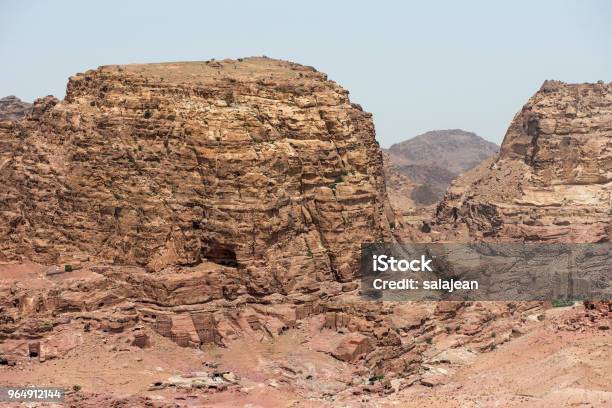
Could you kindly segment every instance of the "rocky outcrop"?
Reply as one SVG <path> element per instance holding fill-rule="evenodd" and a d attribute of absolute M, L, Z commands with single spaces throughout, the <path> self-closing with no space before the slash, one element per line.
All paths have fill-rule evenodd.
<path fill-rule="evenodd" d="M 26 357 L 30 342 L 44 355 L 55 333 L 62 330 L 90 333 L 118 341 L 124 347 L 149 350 L 168 340 L 183 348 L 229 346 L 238 341 L 269 342 L 293 329 L 338 337 L 337 359 L 356 364 L 376 347 L 399 348 L 398 335 L 389 326 L 375 331 L 371 323 L 378 308 L 338 306 L 333 299 L 346 296 L 358 300 L 356 277 L 361 242 L 392 239 L 394 221 L 385 190 L 382 157 L 376 142 L 371 116 L 349 102 L 347 92 L 310 67 L 262 58 L 232 61 L 103 67 L 71 78 L 64 102 L 49 96 L 36 101 L 30 114 L 20 122 L 1 122 L 0 133 L 0 294 L 0 355 Z M 384 352 L 374 360 L 382 365 Z"/>
<path fill-rule="evenodd" d="M 353 362 L 369 353 L 372 349 L 368 337 L 365 336 L 359 333 L 350 333 L 344 337 L 331 354 L 340 360 Z"/>
<path fill-rule="evenodd" d="M 612 84 L 600 82 L 593 84 L 567 84 L 557 81 L 547 81 L 514 118 L 506 134 L 499 156 L 484 163 L 476 169 L 467 173 L 454 183 L 437 209 L 436 221 L 440 230 L 451 231 L 447 238 L 463 236 L 546 241 L 585 242 L 606 242 L 612 237 L 611 217 L 612 189 Z"/>
<path fill-rule="evenodd" d="M 7 120 L 11 121 L 18 120 L 24 117 L 32 109 L 32 104 L 25 102 L 21 100 L 15 96 L 11 95 L 6 97 L 0 98 L 0 120 Z"/>
<path fill-rule="evenodd" d="M 456 129 L 431 131 L 402 142 L 393 145 L 385 152 L 388 156 L 392 168 L 412 181 L 409 196 L 414 205 L 418 207 L 430 205 L 439 201 L 452 181 L 459 175 L 475 167 L 488 158 L 496 154 L 499 149 L 497 145 L 482 138 L 474 133 Z M 405 196 L 405 192 L 394 193 L 393 183 L 388 190 L 396 195 Z"/>
<path fill-rule="evenodd" d="M 397 228 L 385 194 L 382 157 L 376 144 L 370 115 L 348 101 L 347 92 L 309 67 L 261 58 L 232 61 L 103 67 L 71 78 L 64 102 L 51 97 L 38 100 L 25 120 L 0 123 L 0 361 L 3 382 L 21 384 L 36 378 L 73 389 L 66 399 L 79 407 L 78 397 L 93 405 L 156 405 L 141 392 L 119 402 L 93 394 L 103 380 L 107 395 L 127 395 L 151 383 L 147 392 L 163 390 L 166 400 L 216 405 L 211 396 L 218 391 L 226 401 L 269 405 L 264 396 L 276 390 L 319 402 L 343 394 L 362 403 L 371 394 L 391 394 L 417 383 L 433 388 L 446 383 L 454 371 L 546 320 L 541 302 L 371 302 L 359 296 L 359 284 L 354 281 L 359 244 L 371 240 L 393 240 L 390 230 Z M 491 201 L 467 194 L 459 197 L 468 207 L 440 207 L 438 227 L 449 233 L 466 230 L 478 237 L 488 234 L 493 224 L 502 232 L 512 213 L 498 213 L 506 194 Z M 581 312 L 597 332 L 608 333 L 609 303 L 587 303 Z M 602 164 L 609 165 L 609 149 L 592 149 L 602 141 L 599 135 L 586 145 Z M 41 362 L 61 358 L 60 371 L 43 378 Z M 608 109 L 587 100 L 593 112 L 590 122 L 605 127 L 594 112 Z M 577 317 L 560 328 L 572 329 L 581 322 Z M 577 220 L 573 206 L 561 208 Z M 281 394 L 282 405 L 297 398 Z M 131 389 L 125 386 L 124 377 L 136 382 Z M 511 154 L 504 163 L 524 160 Z M 88 366 L 85 376 L 73 367 Z M 434 235 L 428 224 L 423 234 Z M 124 373 L 119 384 L 116 373 Z"/>
<path fill-rule="evenodd" d="M 44 263 L 69 264 L 81 259 L 94 259 L 117 264 L 137 264 L 155 272 L 173 265 L 220 264 L 219 287 L 229 283 L 244 283 L 252 294 L 309 290 L 319 281 L 348 281 L 356 276 L 359 244 L 366 240 L 391 239 L 390 228 L 393 218 L 386 196 L 381 155 L 376 141 L 371 115 L 349 101 L 348 92 L 311 67 L 264 58 L 234 60 L 102 67 L 70 78 L 65 101 L 49 97 L 36 101 L 27 120 L 0 124 L 0 261 L 10 261 L 28 258 Z M 223 272 L 223 268 L 241 271 L 237 274 Z"/>

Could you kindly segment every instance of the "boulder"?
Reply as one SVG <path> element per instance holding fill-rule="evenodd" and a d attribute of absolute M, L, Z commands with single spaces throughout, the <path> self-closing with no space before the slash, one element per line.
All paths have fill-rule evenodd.
<path fill-rule="evenodd" d="M 332 352 L 333 356 L 340 360 L 348 362 L 354 362 L 365 356 L 368 353 L 374 349 L 368 337 L 360 333 L 354 333 L 350 333 L 342 337 L 339 343 Z"/>

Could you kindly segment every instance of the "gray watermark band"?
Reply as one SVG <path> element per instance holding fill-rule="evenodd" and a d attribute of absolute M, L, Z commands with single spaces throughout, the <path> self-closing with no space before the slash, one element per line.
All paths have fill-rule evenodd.
<path fill-rule="evenodd" d="M 576 300 L 612 300 L 612 259 L 610 243 L 585 244 L 553 243 L 478 243 L 460 244 L 454 243 L 400 244 L 368 243 L 362 245 L 360 262 L 361 294 L 365 299 L 398 301 L 429 300 L 551 301 L 559 299 Z"/>

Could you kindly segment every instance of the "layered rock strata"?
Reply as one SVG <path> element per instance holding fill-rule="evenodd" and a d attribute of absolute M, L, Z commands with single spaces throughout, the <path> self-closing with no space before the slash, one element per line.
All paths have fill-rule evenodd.
<path fill-rule="evenodd" d="M 190 266 L 211 263 L 239 270 L 237 279 L 253 293 L 312 289 L 320 281 L 353 279 L 357 273 L 356 254 L 362 241 L 390 238 L 391 211 L 386 196 L 381 155 L 376 141 L 371 115 L 349 101 L 348 92 L 312 68 L 264 57 L 234 60 L 102 67 L 70 78 L 65 101 L 48 97 L 37 101 L 26 121 L 1 123 L 0 134 L 0 261 L 27 259 L 49 264 L 66 264 L 89 258 L 120 264 L 136 264 L 155 272 L 172 265 Z"/>
<path fill-rule="evenodd" d="M 612 84 L 600 82 L 593 84 L 567 84 L 557 81 L 547 81 L 514 118 L 507 132 L 499 155 L 464 175 L 451 186 L 437 210 L 436 218 L 437 228 L 450 233 L 446 238 L 462 236 L 544 241 L 585 242 L 608 242 L 612 236 L 612 122 Z"/>

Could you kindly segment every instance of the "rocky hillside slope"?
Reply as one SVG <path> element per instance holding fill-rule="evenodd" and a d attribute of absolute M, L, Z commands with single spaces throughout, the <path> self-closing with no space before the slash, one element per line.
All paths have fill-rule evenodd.
<path fill-rule="evenodd" d="M 71 78 L 64 102 L 50 97 L 38 100 L 25 120 L 0 123 L 0 384 L 45 384 L 68 389 L 67 402 L 74 407 L 236 405 L 293 406 L 362 406 L 369 403 L 456 405 L 456 391 L 467 385 L 464 399 L 519 403 L 530 393 L 534 381 L 513 382 L 517 377 L 503 368 L 513 387 L 499 387 L 493 378 L 497 360 L 515 363 L 517 350 L 545 344 L 521 366 L 544 359 L 555 360 L 545 367 L 554 375 L 542 387 L 546 399 L 569 377 L 556 375 L 560 371 L 590 379 L 575 395 L 591 395 L 593 390 L 609 390 L 603 374 L 610 368 L 600 346 L 608 340 L 610 303 L 586 303 L 550 326 L 542 302 L 371 302 L 361 297 L 355 274 L 359 245 L 366 240 L 393 240 L 391 229 L 399 235 L 385 193 L 382 156 L 375 141 L 371 116 L 348 101 L 347 92 L 311 68 L 262 58 L 244 60 L 103 67 Z M 593 347 L 570 355 L 569 360 L 598 355 L 576 370 L 565 370 L 563 350 L 570 342 L 565 335 L 553 350 L 541 339 L 554 331 L 580 331 Z M 602 124 L 610 110 L 589 101 L 595 110 L 589 122 Z M 441 208 L 439 213 L 479 220 L 478 213 Z M 452 222 L 434 227 L 453 231 L 476 222 Z M 598 161 L 609 159 L 609 150 L 592 151 Z M 490 380 L 484 382 L 468 369 L 473 364 Z M 571 207 L 561 207 L 572 220 L 580 218 Z M 460 196 L 466 203 L 477 198 Z M 524 334 L 527 340 L 513 346 Z"/>
<path fill-rule="evenodd" d="M 50 97 L 38 100 L 24 121 L 0 121 L 0 366 L 0 382 L 29 381 L 39 376 L 42 362 L 60 360 L 52 374 L 64 387 L 82 383 L 90 398 L 94 392 L 91 377 L 106 384 L 102 393 L 153 395 L 188 388 L 206 398 L 205 392 L 233 395 L 242 383 L 247 390 L 279 388 L 287 395 L 320 399 L 327 395 L 390 392 L 392 378 L 397 389 L 421 382 L 428 386 L 438 380 L 425 365 L 437 355 L 433 333 L 440 335 L 441 346 L 459 341 L 483 352 L 510 339 L 513 325 L 499 325 L 490 317 L 507 313 L 517 325 L 535 306 L 487 308 L 471 303 L 413 305 L 372 303 L 360 297 L 356 276 L 361 242 L 376 240 L 393 241 L 394 221 L 385 190 L 381 152 L 375 140 L 371 115 L 350 103 L 346 91 L 311 68 L 259 57 L 240 60 L 104 67 L 71 77 L 64 102 Z M 445 328 L 451 317 L 469 329 L 469 338 L 456 326 Z M 92 355 L 123 364 L 91 364 Z M 125 352 L 134 358 L 128 367 Z"/>
<path fill-rule="evenodd" d="M 455 235 L 544 241 L 585 242 L 609 241 L 612 235 L 612 93 L 612 84 L 600 82 L 593 84 L 568 84 L 557 81 L 547 81 L 514 118 L 504 139 L 499 155 L 467 173 L 454 183 L 437 209 L 436 221 L 442 229 L 447 228 Z"/>
<path fill-rule="evenodd" d="M 16 97 L 11 95 L 6 97 L 0 98 L 0 120 L 18 120 L 22 118 L 31 110 L 32 104 L 23 101 Z"/>
<path fill-rule="evenodd" d="M 356 253 L 362 241 L 390 237 L 391 213 L 386 196 L 381 155 L 375 137 L 371 115 L 349 101 L 348 92 L 312 68 L 265 58 L 234 60 L 102 67 L 70 78 L 65 101 L 48 97 L 37 101 L 29 118 L 21 123 L 3 122 L 0 131 L 0 261 L 27 258 L 47 264 L 70 264 L 89 258 L 120 264 L 135 264 L 157 271 L 172 265 L 194 266 L 204 262 L 241 270 L 242 281 L 256 294 L 304 288 L 323 280 L 351 280 L 356 274 Z"/>
<path fill-rule="evenodd" d="M 441 199 L 450 183 L 460 174 L 475 167 L 484 160 L 498 153 L 498 146 L 480 137 L 474 133 L 456 129 L 451 130 L 444 130 L 430 131 L 403 142 L 392 145 L 386 152 L 388 154 L 391 166 L 398 172 L 409 178 L 415 184 L 410 193 L 410 197 L 417 206 L 429 205 L 435 203 Z"/>
<path fill-rule="evenodd" d="M 405 175 L 401 173 L 398 167 L 393 164 L 387 152 L 383 152 L 384 171 L 386 187 L 389 199 L 394 212 L 398 215 L 416 208 L 421 204 L 416 202 L 415 202 L 412 196 L 413 190 L 421 186 L 420 185 Z"/>

